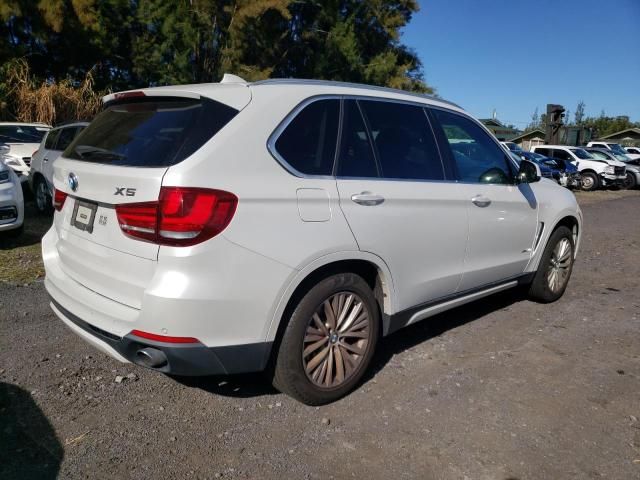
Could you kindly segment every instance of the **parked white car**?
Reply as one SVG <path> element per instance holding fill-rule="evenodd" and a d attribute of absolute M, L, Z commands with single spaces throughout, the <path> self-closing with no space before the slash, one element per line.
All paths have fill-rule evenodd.
<path fill-rule="evenodd" d="M 624 147 L 625 151 L 626 151 L 628 156 L 633 159 L 640 159 L 640 147 Z"/>
<path fill-rule="evenodd" d="M 580 242 L 582 215 L 572 192 L 544 178 L 536 165 L 523 159 L 519 169 L 488 130 L 459 107 L 443 100 L 391 89 L 322 81 L 274 80 L 250 83 L 229 75 L 221 83 L 152 88 L 106 95 L 104 109 L 54 164 L 54 222 L 42 242 L 47 287 L 54 312 L 78 335 L 120 361 L 131 362 L 162 372 L 181 375 L 228 374 L 262 370 L 273 364 L 275 387 L 310 405 L 331 402 L 355 388 L 371 361 L 379 338 L 448 309 L 524 284 L 533 299 L 552 302 L 565 292 Z"/>
<path fill-rule="evenodd" d="M 46 134 L 32 158 L 29 174 L 29 184 L 36 200 L 36 206 L 39 212 L 44 213 L 50 213 L 53 209 L 52 203 L 53 193 L 53 166 L 55 161 L 88 124 L 87 122 L 76 122 L 63 125 L 52 129 Z"/>
<path fill-rule="evenodd" d="M 21 182 L 27 182 L 29 171 L 32 156 L 46 133 L 51 127 L 47 125 L 39 123 L 32 123 L 0 122 L 0 143 L 5 145 L 10 148 L 0 155 L 0 160 L 13 169 L 19 177 Z"/>
<path fill-rule="evenodd" d="M 602 148 L 612 151 L 616 156 L 620 155 L 634 160 L 640 158 L 640 154 L 634 154 L 629 152 L 619 144 L 615 142 L 593 141 L 587 144 L 587 147 Z M 619 160 L 624 161 L 624 158 L 619 158 Z"/>
<path fill-rule="evenodd" d="M 4 235 L 8 234 L 14 236 L 18 235 L 23 231 L 24 211 L 24 205 L 22 187 L 17 175 L 12 169 L 7 166 L 0 159 L 0 238 Z M 0 154 L 5 150 L 6 152 L 6 147 L 0 147 Z"/>
<path fill-rule="evenodd" d="M 616 186 L 623 187 L 626 179 L 626 168 L 625 163 L 615 160 L 607 160 L 594 158 L 590 153 L 579 147 L 555 145 L 532 146 L 531 151 L 544 155 L 548 157 L 564 161 L 568 161 L 575 165 L 579 170 L 582 178 L 582 189 L 588 191 L 595 190 L 601 187 L 610 186 Z"/>

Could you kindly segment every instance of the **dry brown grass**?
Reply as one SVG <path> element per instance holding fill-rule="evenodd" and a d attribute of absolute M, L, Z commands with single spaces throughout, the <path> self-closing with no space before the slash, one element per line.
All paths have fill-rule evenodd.
<path fill-rule="evenodd" d="M 41 122 L 52 125 L 77 120 L 90 120 L 99 110 L 101 106 L 101 98 L 107 92 L 96 92 L 94 88 L 93 77 L 90 71 L 81 82 L 75 82 L 69 78 L 58 82 L 38 82 L 31 76 L 28 64 L 24 59 L 18 59 L 10 64 L 6 69 L 5 82 L 7 89 L 7 101 L 13 111 L 13 115 L 18 121 L 29 122 Z"/>

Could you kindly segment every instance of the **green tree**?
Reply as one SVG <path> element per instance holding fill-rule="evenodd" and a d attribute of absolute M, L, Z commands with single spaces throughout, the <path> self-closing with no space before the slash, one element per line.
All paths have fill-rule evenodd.
<path fill-rule="evenodd" d="M 15 58 L 27 58 L 31 72 L 38 78 L 48 80 L 61 80 L 69 77 L 80 82 L 91 69 L 97 87 L 121 88 L 130 84 L 130 32 L 134 1 L 122 0 L 0 0 L 0 66 Z"/>

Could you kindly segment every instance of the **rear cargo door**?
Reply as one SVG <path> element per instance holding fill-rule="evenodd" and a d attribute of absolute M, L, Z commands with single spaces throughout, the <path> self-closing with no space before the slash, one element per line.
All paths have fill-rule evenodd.
<path fill-rule="evenodd" d="M 124 234 L 118 221 L 116 206 L 121 204 L 157 202 L 165 173 L 170 166 L 175 165 L 191 155 L 209 140 L 239 112 L 234 108 L 208 98 L 194 97 L 149 96 L 139 93 L 135 95 L 116 97 L 72 143 L 55 163 L 53 186 L 67 195 L 63 208 L 55 214 L 54 224 L 59 236 L 58 250 L 63 270 L 75 280 L 98 293 L 131 306 L 139 307 L 144 287 L 149 283 L 154 271 L 159 249 L 157 244 L 132 238 Z"/>

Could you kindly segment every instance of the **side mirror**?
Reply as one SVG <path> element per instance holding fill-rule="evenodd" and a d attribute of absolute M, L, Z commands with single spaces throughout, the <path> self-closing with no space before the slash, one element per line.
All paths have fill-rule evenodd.
<path fill-rule="evenodd" d="M 541 171 L 539 166 L 533 162 L 526 160 L 522 160 L 520 163 L 520 167 L 518 172 L 516 176 L 516 183 L 520 184 L 525 183 L 531 183 L 539 181 L 541 178 Z"/>

